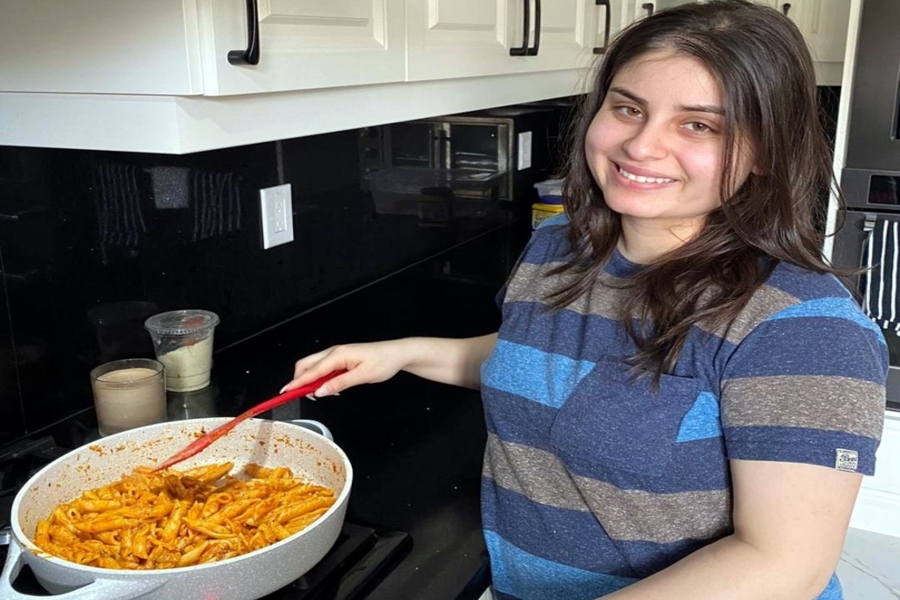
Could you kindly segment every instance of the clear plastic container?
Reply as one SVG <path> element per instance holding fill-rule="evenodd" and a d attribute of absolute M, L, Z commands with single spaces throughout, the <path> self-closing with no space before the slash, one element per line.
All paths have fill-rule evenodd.
<path fill-rule="evenodd" d="M 534 185 L 541 202 L 547 204 L 557 204 L 561 203 L 564 179 L 551 179 L 535 183 Z"/>
<path fill-rule="evenodd" d="M 219 323 L 219 318 L 214 312 L 193 309 L 164 312 L 146 319 L 145 328 L 150 332 L 157 358 L 166 368 L 166 387 L 168 391 L 181 392 L 199 390 L 209 385 L 212 365 L 212 357 L 215 326 Z"/>
<path fill-rule="evenodd" d="M 415 167 L 392 167 L 373 172 L 367 177 L 373 196 L 376 212 L 382 214 L 427 216 L 432 214 L 434 198 L 426 191 L 438 188 L 446 189 L 453 193 L 451 214 L 455 217 L 481 217 L 496 211 L 500 187 L 506 180 L 506 172 L 472 170 L 468 169 L 438 169 Z M 423 212 L 423 201 L 428 205 Z"/>

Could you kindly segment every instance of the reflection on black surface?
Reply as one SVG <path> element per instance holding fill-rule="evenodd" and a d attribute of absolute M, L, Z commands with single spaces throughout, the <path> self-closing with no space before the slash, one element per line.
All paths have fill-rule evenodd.
<path fill-rule="evenodd" d="M 117 358 L 154 356 L 142 321 L 153 312 L 185 308 L 211 309 L 222 317 L 215 343 L 219 350 L 274 325 L 510 222 L 510 215 L 502 210 L 441 220 L 440 227 L 424 226 L 421 215 L 379 214 L 360 174 L 358 131 L 346 132 L 180 156 L 42 149 L 0 148 L 0 269 L 4 304 L 0 321 L 0 434 L 9 441 L 92 406 L 88 373 L 94 366 Z M 292 183 L 295 242 L 267 250 L 260 248 L 258 189 L 283 183 Z M 512 265 L 506 256 L 482 256 L 479 261 L 502 270 Z M 434 273 L 455 277 L 454 265 L 436 265 Z M 203 412 L 202 401 L 175 410 Z M 256 401 L 272 396 L 267 389 Z"/>

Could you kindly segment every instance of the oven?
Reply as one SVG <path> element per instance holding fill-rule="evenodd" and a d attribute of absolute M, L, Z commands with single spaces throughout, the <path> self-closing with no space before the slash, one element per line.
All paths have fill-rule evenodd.
<path fill-rule="evenodd" d="M 867 0 L 863 2 L 850 102 L 846 157 L 841 176 L 841 186 L 846 202 L 846 209 L 838 218 L 839 228 L 835 236 L 831 258 L 837 266 L 855 268 L 862 267 L 870 269 L 850 281 L 864 309 L 883 330 L 890 354 L 890 366 L 887 394 L 889 408 L 900 410 L 900 36 L 896 25 L 900 22 L 900 3 L 895 0 Z"/>

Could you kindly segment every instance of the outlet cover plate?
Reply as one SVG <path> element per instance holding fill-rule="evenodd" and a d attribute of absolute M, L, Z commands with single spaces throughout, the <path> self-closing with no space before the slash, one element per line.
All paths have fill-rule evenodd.
<path fill-rule="evenodd" d="M 293 226 L 293 217 L 291 191 L 291 183 L 267 188 L 260 189 L 260 201 L 262 237 L 262 248 L 267 249 L 293 241 L 294 237 Z"/>

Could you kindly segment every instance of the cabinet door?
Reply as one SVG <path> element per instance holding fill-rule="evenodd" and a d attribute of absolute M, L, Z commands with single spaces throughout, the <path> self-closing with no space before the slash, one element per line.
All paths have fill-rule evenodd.
<path fill-rule="evenodd" d="M 530 56 L 510 56 L 510 48 L 521 45 L 526 28 L 524 22 L 524 0 L 407 0 L 406 6 L 407 30 L 408 80 L 423 80 L 501 74 L 528 71 Z"/>
<path fill-rule="evenodd" d="M 407 0 L 408 76 L 410 80 L 439 79 L 529 72 L 584 67 L 589 60 L 595 41 L 596 8 L 593 0 Z M 511 56 L 510 49 L 525 46 L 535 49 L 526 56 Z M 540 34 L 535 36 L 539 20 Z M 540 20 L 536 15 L 540 3 Z"/>
<path fill-rule="evenodd" d="M 611 7 L 613 12 L 613 33 L 616 34 L 638 20 L 650 15 L 657 10 L 657 0 L 610 0 Z"/>
<path fill-rule="evenodd" d="M 200 0 L 205 94 L 220 95 L 282 91 L 403 81 L 405 74 L 403 0 L 258 0 L 260 55 L 258 65 L 234 65 L 228 62 L 228 52 L 247 48 L 248 40 L 248 16 L 245 0 Z"/>
<path fill-rule="evenodd" d="M 200 63 L 196 8 L 192 1 L 173 0 L 0 0 L 0 84 L 0 92 L 39 92 L 183 95 L 202 93 L 202 69 Z"/>
<path fill-rule="evenodd" d="M 812 4 L 809 17 L 808 28 L 804 33 L 808 40 L 814 61 L 828 63 L 843 63 L 849 28 L 850 2 L 846 0 L 806 0 Z"/>
<path fill-rule="evenodd" d="M 596 13 L 598 12 L 595 0 L 541 0 L 541 20 L 540 38 L 537 55 L 532 57 L 529 63 L 532 70 L 568 69 L 587 66 L 593 56 L 592 52 L 596 39 L 594 25 L 597 21 Z"/>
<path fill-rule="evenodd" d="M 848 36 L 850 4 L 849 0 L 777 0 L 776 7 L 794 21 L 803 34 L 815 64 L 817 83 L 821 85 L 840 85 L 842 76 L 844 55 Z"/>

